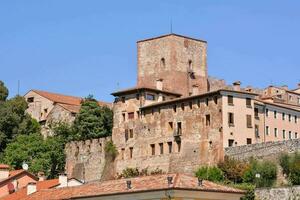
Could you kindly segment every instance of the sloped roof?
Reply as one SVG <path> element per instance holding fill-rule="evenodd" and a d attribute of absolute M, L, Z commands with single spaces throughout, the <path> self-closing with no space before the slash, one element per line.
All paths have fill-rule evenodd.
<path fill-rule="evenodd" d="M 33 179 L 37 181 L 38 179 L 38 178 L 29 172 L 25 170 L 21 169 L 19 170 L 14 170 L 9 172 L 9 177 L 8 177 L 4 179 L 0 180 L 0 185 L 2 185 L 7 184 L 10 180 L 15 179 L 19 176 L 23 174 L 25 175 L 25 174 Z"/>
<path fill-rule="evenodd" d="M 78 97 L 77 97 L 66 95 L 55 93 L 49 92 L 38 90 L 31 90 L 34 92 L 56 103 L 60 103 L 74 105 L 80 105 L 83 99 L 84 98 Z"/>
<path fill-rule="evenodd" d="M 30 200 L 36 200 L 40 199 L 47 200 L 54 200 L 86 197 L 114 195 L 120 194 L 131 193 L 166 190 L 169 189 L 177 189 L 186 190 L 214 192 L 231 193 L 243 194 L 244 191 L 210 182 L 211 181 L 203 181 L 202 186 L 198 186 L 198 179 L 194 177 L 183 174 L 165 174 L 161 175 L 154 175 L 134 178 L 128 179 L 123 179 L 100 182 L 92 182 L 84 185 L 73 187 L 54 189 L 42 190 L 31 195 L 23 199 Z M 132 189 L 127 189 L 126 180 L 131 180 Z M 168 185 L 167 177 L 173 177 L 173 184 Z"/>
<path fill-rule="evenodd" d="M 134 93 L 138 91 L 146 90 L 150 91 L 163 93 L 168 94 L 174 95 L 180 97 L 178 96 L 182 96 L 181 94 L 167 90 L 163 89 L 165 90 L 160 90 L 155 88 L 145 87 L 131 87 L 133 88 L 129 88 L 118 91 L 111 93 L 111 95 L 116 96 L 126 94 Z"/>

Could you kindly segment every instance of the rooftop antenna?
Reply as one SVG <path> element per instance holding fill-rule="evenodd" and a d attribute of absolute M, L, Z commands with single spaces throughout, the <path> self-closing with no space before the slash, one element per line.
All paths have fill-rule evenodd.
<path fill-rule="evenodd" d="M 18 97 L 20 93 L 20 80 L 18 80 L 17 93 Z"/>
<path fill-rule="evenodd" d="M 171 19 L 170 22 L 170 32 L 172 35 L 173 31 L 172 18 Z"/>

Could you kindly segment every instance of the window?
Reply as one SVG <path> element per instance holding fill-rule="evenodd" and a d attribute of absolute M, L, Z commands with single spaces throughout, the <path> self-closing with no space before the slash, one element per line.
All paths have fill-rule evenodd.
<path fill-rule="evenodd" d="M 124 160 L 124 155 L 125 149 L 123 147 L 121 150 L 121 159 Z"/>
<path fill-rule="evenodd" d="M 266 135 L 269 135 L 269 126 L 266 126 Z"/>
<path fill-rule="evenodd" d="M 128 129 L 126 129 L 125 132 L 125 141 L 127 142 L 129 138 L 128 131 Z"/>
<path fill-rule="evenodd" d="M 155 95 L 151 94 L 146 94 L 146 100 L 154 101 L 155 99 Z"/>
<path fill-rule="evenodd" d="M 128 148 L 130 149 L 130 158 L 133 158 L 133 147 Z"/>
<path fill-rule="evenodd" d="M 216 96 L 214 96 L 214 103 L 217 104 L 218 102 L 218 97 Z"/>
<path fill-rule="evenodd" d="M 177 106 L 175 104 L 173 107 L 173 111 L 176 112 L 177 110 Z"/>
<path fill-rule="evenodd" d="M 44 110 L 45 115 L 48 111 L 48 109 L 46 107 Z"/>
<path fill-rule="evenodd" d="M 292 133 L 293 132 L 289 131 L 289 139 L 292 139 Z"/>
<path fill-rule="evenodd" d="M 298 133 L 296 131 L 295 133 L 295 139 L 299 138 L 298 137 Z"/>
<path fill-rule="evenodd" d="M 209 100 L 210 99 L 206 98 L 206 103 L 205 101 L 207 107 L 209 104 Z"/>
<path fill-rule="evenodd" d="M 200 100 L 198 98 L 197 103 L 198 108 L 200 108 Z"/>
<path fill-rule="evenodd" d="M 136 100 L 139 100 L 140 97 L 139 94 L 136 94 Z"/>
<path fill-rule="evenodd" d="M 189 108 L 192 109 L 193 102 L 189 102 Z"/>
<path fill-rule="evenodd" d="M 155 144 L 152 144 L 150 145 L 151 149 L 151 155 L 155 155 Z"/>
<path fill-rule="evenodd" d="M 163 143 L 159 143 L 160 151 L 161 156 L 164 152 Z"/>
<path fill-rule="evenodd" d="M 130 129 L 129 132 L 129 138 L 133 138 L 133 129 Z"/>
<path fill-rule="evenodd" d="M 274 111 L 274 117 L 276 120 L 277 116 L 277 111 Z"/>
<path fill-rule="evenodd" d="M 233 105 L 233 96 L 229 95 L 228 98 L 228 105 Z"/>
<path fill-rule="evenodd" d="M 163 96 L 163 101 L 167 100 L 166 99 L 166 96 Z"/>
<path fill-rule="evenodd" d="M 29 97 L 28 99 L 27 97 L 27 102 L 30 103 L 34 102 L 34 97 Z"/>
<path fill-rule="evenodd" d="M 183 112 L 185 107 L 184 103 L 181 103 L 181 108 Z"/>
<path fill-rule="evenodd" d="M 161 68 L 165 68 L 165 58 L 161 58 L 160 64 Z"/>
<path fill-rule="evenodd" d="M 290 113 L 288 116 L 289 123 L 290 121 L 291 123 L 291 118 L 292 118 Z"/>
<path fill-rule="evenodd" d="M 228 146 L 231 147 L 233 146 L 234 142 L 234 140 L 233 139 L 229 139 L 228 142 Z"/>
<path fill-rule="evenodd" d="M 177 152 L 180 152 L 181 150 L 181 141 L 176 141 L 177 147 Z"/>
<path fill-rule="evenodd" d="M 285 134 L 285 130 L 282 131 L 283 139 L 287 138 L 286 137 Z"/>
<path fill-rule="evenodd" d="M 177 135 L 182 135 L 182 127 L 181 122 L 177 122 Z"/>
<path fill-rule="evenodd" d="M 123 122 L 124 120 L 125 122 L 126 118 L 125 113 L 122 113 Z"/>
<path fill-rule="evenodd" d="M 274 128 L 274 136 L 277 137 L 278 135 L 278 129 L 276 128 Z"/>
<path fill-rule="evenodd" d="M 171 153 L 172 153 L 172 142 L 168 142 L 168 152 Z"/>
<path fill-rule="evenodd" d="M 297 116 L 295 116 L 295 123 L 297 123 Z"/>
<path fill-rule="evenodd" d="M 247 138 L 247 139 L 246 143 L 247 141 L 247 145 L 252 144 L 252 139 L 251 138 Z"/>
<path fill-rule="evenodd" d="M 252 116 L 250 115 L 246 115 L 247 124 L 247 128 L 252 128 Z"/>
<path fill-rule="evenodd" d="M 254 108 L 254 112 L 256 120 L 257 119 L 259 119 L 259 112 L 258 108 Z"/>
<path fill-rule="evenodd" d="M 246 98 L 246 105 L 247 107 L 251 107 L 251 98 Z"/>
<path fill-rule="evenodd" d="M 173 130 L 173 122 L 169 122 L 168 125 L 168 129 L 171 133 Z"/>
<path fill-rule="evenodd" d="M 259 132 L 259 126 L 257 125 L 255 125 L 255 135 L 258 139 L 260 137 Z"/>
<path fill-rule="evenodd" d="M 210 115 L 209 114 L 205 116 L 206 122 L 206 126 L 210 126 Z"/>
<path fill-rule="evenodd" d="M 129 114 L 128 112 L 128 119 L 134 119 L 134 112 L 130 112 Z"/>
<path fill-rule="evenodd" d="M 266 114 L 267 118 L 269 114 L 269 110 L 267 109 L 266 109 Z"/>
<path fill-rule="evenodd" d="M 228 113 L 228 125 L 230 126 L 234 126 L 234 114 L 232 113 Z"/>
<path fill-rule="evenodd" d="M 120 98 L 122 99 L 122 103 L 125 103 L 125 97 Z"/>
<path fill-rule="evenodd" d="M 285 120 L 285 113 L 282 113 L 282 120 Z"/>
<path fill-rule="evenodd" d="M 193 69 L 192 64 L 192 60 L 190 60 L 188 61 L 189 71 L 192 71 Z"/>

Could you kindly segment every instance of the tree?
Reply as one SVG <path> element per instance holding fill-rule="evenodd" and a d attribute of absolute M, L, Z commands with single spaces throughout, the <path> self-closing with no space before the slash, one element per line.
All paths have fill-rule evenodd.
<path fill-rule="evenodd" d="M 74 139 L 79 140 L 84 140 L 94 138 L 105 137 L 111 135 L 112 129 L 112 120 L 113 116 L 112 111 L 108 108 L 99 106 L 98 102 L 95 100 L 90 96 L 89 97 L 85 99 L 81 106 L 80 113 L 76 116 L 73 127 L 75 132 Z"/>
<path fill-rule="evenodd" d="M 24 98 L 20 96 L 17 96 L 0 104 L 0 153 L 6 147 L 7 143 L 11 141 L 16 135 L 21 134 L 26 134 L 39 132 L 40 128 L 38 122 L 30 117 L 29 115 L 24 112 L 27 108 L 27 103 Z"/>
<path fill-rule="evenodd" d="M 58 173 L 64 170 L 65 155 L 64 154 L 64 144 L 59 137 L 49 137 L 44 140 L 41 134 L 33 133 L 28 135 L 18 135 L 13 142 L 9 143 L 4 151 L 3 162 L 9 165 L 15 169 L 20 169 L 25 161 L 29 166 L 29 171 L 35 174 L 42 170 L 47 176 L 52 178 L 58 175 Z"/>
<path fill-rule="evenodd" d="M 0 80 L 0 102 L 3 101 L 1 102 L 5 101 L 8 96 L 9 93 L 8 90 L 4 84 L 4 82 Z"/>
<path fill-rule="evenodd" d="M 203 166 L 198 169 L 195 174 L 196 176 L 197 177 L 205 180 L 214 181 L 216 182 L 223 181 L 224 177 L 224 175 L 221 169 L 216 166 L 208 167 L 210 166 Z"/>

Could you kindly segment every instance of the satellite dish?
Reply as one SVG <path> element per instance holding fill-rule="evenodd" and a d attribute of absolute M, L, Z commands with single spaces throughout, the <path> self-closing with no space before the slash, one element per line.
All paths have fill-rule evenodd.
<path fill-rule="evenodd" d="M 24 162 L 22 165 L 22 167 L 24 170 L 28 170 L 28 164 Z"/>

